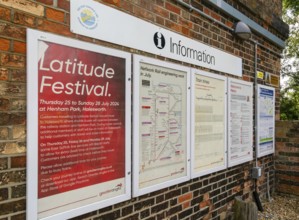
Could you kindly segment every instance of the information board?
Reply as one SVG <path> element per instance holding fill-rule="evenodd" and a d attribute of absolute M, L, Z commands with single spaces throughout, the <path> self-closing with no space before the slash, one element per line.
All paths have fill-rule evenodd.
<path fill-rule="evenodd" d="M 249 82 L 244 81 L 230 78 L 228 81 L 228 139 L 228 165 L 229 167 L 243 163 L 249 161 L 253 159 L 253 84 Z"/>
<path fill-rule="evenodd" d="M 27 72 L 28 134 L 28 159 L 28 176 L 27 219 L 65 219 L 98 209 L 131 198 L 130 172 L 131 166 L 130 151 L 130 100 L 131 94 L 129 77 L 131 62 L 130 54 L 70 39 L 28 29 L 27 37 L 28 53 Z"/>
<path fill-rule="evenodd" d="M 274 153 L 275 147 L 275 110 L 275 89 L 272 87 L 262 85 L 258 85 L 257 90 L 258 103 L 257 104 L 257 115 L 258 113 L 257 122 L 257 126 L 258 124 L 257 131 L 257 153 L 258 157 L 261 157 L 270 154 Z"/>
<path fill-rule="evenodd" d="M 98 1 L 90 0 L 79 1 L 77 0 L 70 0 L 70 30 L 74 33 L 119 45 L 160 56 L 206 68 L 231 74 L 237 76 L 242 76 L 242 59 L 232 54 L 223 51 L 210 45 L 204 44 L 197 40 L 186 37 L 182 35 L 141 19 L 113 7 L 110 7 Z"/>
<path fill-rule="evenodd" d="M 189 123 L 190 121 L 188 111 L 190 92 L 188 88 L 190 84 L 189 81 L 190 69 L 185 67 L 153 59 L 135 55 L 133 58 L 134 66 L 134 116 L 133 114 L 134 128 L 133 163 L 133 195 L 137 196 L 189 180 L 190 179 L 189 170 L 190 163 L 189 160 Z"/>
<path fill-rule="evenodd" d="M 201 176 L 224 169 L 226 168 L 227 156 L 227 136 L 226 132 L 227 124 L 227 78 L 223 76 L 212 74 L 194 69 L 192 70 L 191 103 L 191 148 L 191 174 L 193 178 Z"/>

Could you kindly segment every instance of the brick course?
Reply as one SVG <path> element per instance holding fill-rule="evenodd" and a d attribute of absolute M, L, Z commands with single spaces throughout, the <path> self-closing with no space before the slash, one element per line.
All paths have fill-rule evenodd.
<path fill-rule="evenodd" d="M 26 73 L 26 56 L 26 28 L 32 28 L 38 30 L 45 31 L 105 46 L 158 58 L 163 58 L 142 52 L 81 36 L 76 35 L 70 32 L 70 3 L 66 0 L 0 0 L 0 219 L 14 220 L 25 219 L 26 209 L 26 124 L 31 122 L 26 121 Z M 169 219 L 173 220 L 192 219 L 223 219 L 228 218 L 235 196 L 241 196 L 245 200 L 251 200 L 254 184 L 251 176 L 251 169 L 254 165 L 253 161 L 221 171 L 155 192 L 117 204 L 74 218 L 79 220 L 86 219 L 110 220 L 115 219 L 138 219 L 151 220 Z M 253 44 L 236 39 L 232 33 L 194 12 L 190 12 L 172 0 L 158 0 L 154 1 L 138 0 L 100 0 L 100 2 L 188 37 L 241 57 L 243 61 L 243 79 L 252 82 L 254 78 L 254 48 Z M 270 52 L 259 48 L 258 53 L 258 69 L 279 75 L 280 69 L 280 58 Z M 274 169 L 273 156 L 269 155 L 260 159 L 258 164 L 264 167 L 263 176 L 258 182 L 258 189 L 262 196 L 266 193 L 266 172 L 270 172 L 270 185 L 272 190 L 274 186 Z M 205 13 L 232 28 L 235 20 L 201 1 L 186 1 Z M 247 4 L 254 0 L 235 0 L 231 3 L 249 16 L 254 16 L 255 5 Z M 290 150 L 276 156 L 294 159 L 282 164 L 276 163 L 276 166 L 281 168 L 292 167 L 298 154 Z M 272 50 L 280 53 L 281 49 L 256 34 L 254 38 L 262 44 Z M 271 21 L 265 18 L 255 18 L 258 22 L 268 27 L 278 36 L 284 36 L 271 26 Z M 282 10 L 278 7 L 281 0 L 275 0 L 275 12 L 277 17 Z M 287 147 L 291 147 L 296 141 L 288 141 Z M 290 136 L 281 138 L 289 140 L 295 137 Z M 279 115 L 278 104 L 276 114 Z"/>

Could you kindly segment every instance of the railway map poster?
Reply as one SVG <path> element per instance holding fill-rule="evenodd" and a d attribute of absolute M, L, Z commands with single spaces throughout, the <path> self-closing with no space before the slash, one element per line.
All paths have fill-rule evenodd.
<path fill-rule="evenodd" d="M 37 167 L 36 170 L 30 171 L 28 180 L 37 176 L 36 189 L 30 189 L 32 186 L 29 182 L 29 193 L 36 194 L 37 200 L 37 218 L 32 217 L 28 219 L 51 218 L 56 219 L 72 216 L 128 199 L 130 195 L 130 183 L 127 174 L 130 168 L 130 109 L 130 89 L 126 76 L 130 69 L 130 54 L 104 48 L 57 36 L 29 30 L 29 46 L 30 54 L 28 74 L 28 92 L 29 120 L 28 126 L 29 136 L 29 158 L 29 170 L 33 167 Z M 77 214 L 71 212 L 75 209 Z M 31 156 L 31 153 L 37 157 Z"/>
<path fill-rule="evenodd" d="M 249 82 L 244 81 L 235 79 L 229 79 L 228 82 L 228 140 L 228 165 L 229 167 L 252 160 L 253 158 L 253 93 L 253 84 Z"/>
<path fill-rule="evenodd" d="M 226 120 L 227 122 L 226 106 L 227 94 L 226 96 L 227 81 L 225 77 L 193 69 L 192 74 L 192 83 L 191 98 L 192 102 L 191 113 L 192 143 L 191 154 L 191 171 L 192 177 L 197 177 L 226 168 L 226 157 L 227 159 L 226 150 L 227 146 L 226 142 Z"/>
<path fill-rule="evenodd" d="M 258 120 L 257 118 L 258 124 L 257 147 L 257 151 L 258 157 L 259 157 L 273 153 L 274 153 L 275 127 L 275 89 L 272 87 L 260 85 L 258 85 L 258 103 L 257 108 Z"/>
<path fill-rule="evenodd" d="M 188 136 L 189 120 L 188 116 L 189 94 L 188 86 L 189 82 L 189 68 L 184 67 L 140 56 L 134 56 L 134 102 L 135 106 L 134 111 L 134 155 L 133 176 L 134 180 L 133 195 L 136 196 L 151 192 L 178 183 L 189 180 L 188 163 Z"/>

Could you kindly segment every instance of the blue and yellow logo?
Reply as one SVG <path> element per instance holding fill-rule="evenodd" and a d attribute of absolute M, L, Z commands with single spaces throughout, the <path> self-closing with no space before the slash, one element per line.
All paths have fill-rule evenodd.
<path fill-rule="evenodd" d="M 98 21 L 98 16 L 94 9 L 93 9 L 90 7 L 85 5 L 78 7 L 78 12 L 79 16 L 78 19 L 82 26 L 83 26 L 88 29 L 93 29 L 97 27 Z"/>

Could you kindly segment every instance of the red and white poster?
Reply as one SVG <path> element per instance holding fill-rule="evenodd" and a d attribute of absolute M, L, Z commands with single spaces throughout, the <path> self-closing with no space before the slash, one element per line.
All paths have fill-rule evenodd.
<path fill-rule="evenodd" d="M 37 173 L 37 187 L 38 205 L 37 212 L 40 219 L 77 209 L 93 203 L 102 202 L 128 193 L 126 189 L 127 158 L 126 151 L 128 135 L 126 127 L 127 123 L 127 111 L 130 111 L 126 97 L 128 91 L 126 76 L 129 56 L 118 55 L 102 48 L 90 50 L 83 47 L 75 47 L 69 44 L 64 44 L 59 41 L 37 40 L 37 63 L 28 63 L 37 66 L 37 91 L 32 92 L 37 96 L 37 106 L 31 106 L 37 109 Z M 112 201 L 101 205 L 113 203 Z"/>

